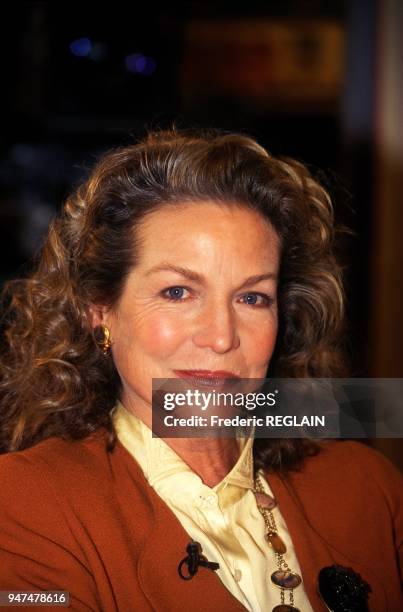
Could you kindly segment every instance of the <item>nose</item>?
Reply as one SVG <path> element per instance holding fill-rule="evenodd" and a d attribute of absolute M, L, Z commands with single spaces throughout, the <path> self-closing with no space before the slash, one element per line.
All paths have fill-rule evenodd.
<path fill-rule="evenodd" d="M 222 300 L 212 300 L 202 306 L 198 314 L 195 324 L 195 331 L 193 335 L 193 341 L 196 346 L 202 348 L 209 348 L 217 353 L 225 353 L 233 349 L 238 348 L 240 341 L 237 326 L 236 316 L 231 305 L 226 303 Z"/>

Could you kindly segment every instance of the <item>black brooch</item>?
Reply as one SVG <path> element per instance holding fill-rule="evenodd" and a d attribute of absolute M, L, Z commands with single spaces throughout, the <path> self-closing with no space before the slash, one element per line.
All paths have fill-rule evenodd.
<path fill-rule="evenodd" d="M 339 565 L 332 565 L 334 566 L 325 567 L 320 570 L 318 579 L 319 585 L 319 592 L 326 605 L 331 612 L 368 612 L 368 595 L 372 590 L 368 583 L 357 573 L 351 568 L 344 567 Z"/>

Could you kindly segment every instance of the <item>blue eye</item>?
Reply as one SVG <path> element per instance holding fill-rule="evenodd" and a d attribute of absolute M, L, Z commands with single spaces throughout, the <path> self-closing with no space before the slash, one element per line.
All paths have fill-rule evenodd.
<path fill-rule="evenodd" d="M 269 306 L 272 302 L 273 300 L 268 296 L 264 294 L 260 293 L 249 293 L 244 296 L 244 301 L 247 305 L 256 306 Z"/>
<path fill-rule="evenodd" d="M 258 299 L 258 295 L 256 294 L 247 294 L 245 297 L 245 302 L 250 305 L 254 305 L 257 303 Z"/>
<path fill-rule="evenodd" d="M 163 292 L 165 297 L 174 301 L 179 301 L 184 297 L 185 287 L 176 286 L 175 287 L 171 287 L 167 289 Z"/>

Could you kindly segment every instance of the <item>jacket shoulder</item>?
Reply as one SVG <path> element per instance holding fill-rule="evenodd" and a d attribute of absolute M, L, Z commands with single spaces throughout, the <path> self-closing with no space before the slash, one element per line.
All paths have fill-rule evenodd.
<path fill-rule="evenodd" d="M 354 465 L 359 469 L 367 471 L 370 470 L 372 475 L 376 477 L 382 476 L 388 476 L 395 478 L 402 479 L 403 477 L 400 471 L 385 455 L 364 443 L 350 440 L 338 440 L 336 441 L 323 441 L 319 443 L 320 451 L 319 456 L 323 465 L 339 464 L 350 465 Z"/>
<path fill-rule="evenodd" d="M 86 438 L 74 441 L 66 440 L 59 438 L 49 438 L 28 449 L 7 453 L 0 456 L 0 501 L 19 515 L 23 508 L 28 511 L 30 507 L 51 504 L 51 500 L 64 497 L 64 492 L 80 495 L 83 491 L 96 490 L 94 484 L 102 478 L 108 469 L 108 458 L 105 445 L 106 441 L 106 434 L 99 430 Z"/>
<path fill-rule="evenodd" d="M 328 480 L 329 484 L 338 482 L 343 483 L 343 488 L 352 490 L 357 494 L 361 494 L 365 497 L 374 494 L 380 495 L 387 500 L 389 506 L 393 513 L 397 512 L 399 505 L 403 505 L 403 476 L 400 470 L 387 458 L 383 454 L 361 442 L 345 440 L 341 441 L 324 441 L 319 443 L 320 451 L 318 455 L 309 459 L 307 463 L 307 470 L 311 475 L 324 481 Z"/>

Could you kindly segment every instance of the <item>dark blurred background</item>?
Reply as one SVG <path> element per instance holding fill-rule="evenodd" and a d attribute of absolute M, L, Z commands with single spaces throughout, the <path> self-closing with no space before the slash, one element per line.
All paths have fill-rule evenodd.
<path fill-rule="evenodd" d="M 273 153 L 295 157 L 307 163 L 332 194 L 338 221 L 350 227 L 356 234 L 342 241 L 340 255 L 346 268 L 349 325 L 348 342 L 354 376 L 403 377 L 403 248 L 402 164 L 403 156 L 403 86 L 401 28 L 403 24 L 403 3 L 398 0 L 299 0 L 255 1 L 243 2 L 206 2 L 105 4 L 86 3 L 16 2 L 3 11 L 0 40 L 2 119 L 0 162 L 1 281 L 23 273 L 25 264 L 38 249 L 49 222 L 74 184 L 80 181 L 101 151 L 130 141 L 154 127 L 213 127 L 250 133 Z M 379 440 L 372 442 L 398 462 L 402 462 L 400 440 Z"/>

